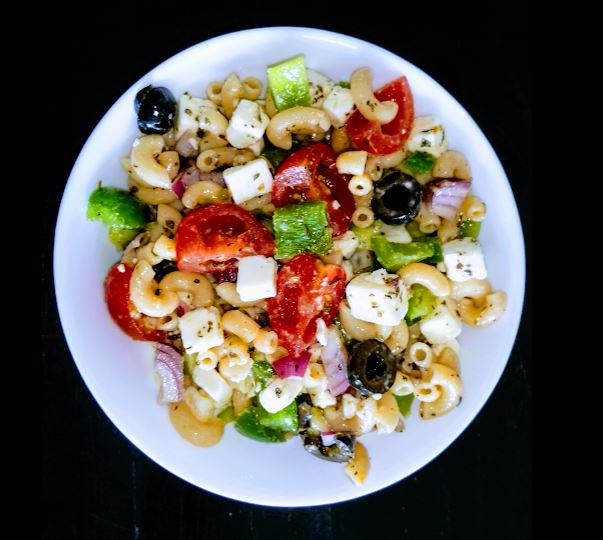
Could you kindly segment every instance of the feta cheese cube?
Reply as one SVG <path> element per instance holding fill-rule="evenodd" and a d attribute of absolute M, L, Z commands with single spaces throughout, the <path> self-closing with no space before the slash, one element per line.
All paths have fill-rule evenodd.
<path fill-rule="evenodd" d="M 315 392 L 310 391 L 309 393 L 313 406 L 325 409 L 327 407 L 336 405 L 337 401 L 335 397 L 331 393 L 326 387 L 325 389 Z"/>
<path fill-rule="evenodd" d="M 319 318 L 316 322 L 316 338 L 317 342 L 323 346 L 326 346 L 328 341 L 328 336 L 326 323 L 323 319 Z"/>
<path fill-rule="evenodd" d="M 175 136 L 177 141 L 186 131 L 190 130 L 196 134 L 199 128 L 199 116 L 204 107 L 217 110 L 217 106 L 209 100 L 194 97 L 185 92 L 178 101 L 178 110 L 175 124 L 176 132 Z"/>
<path fill-rule="evenodd" d="M 252 256 L 242 258 L 239 263 L 238 275 L 236 285 L 236 289 L 242 301 L 249 302 L 266 298 L 270 298 L 276 296 L 276 281 L 277 265 L 275 259 L 262 256 Z"/>
<path fill-rule="evenodd" d="M 421 151 L 430 153 L 436 157 L 438 157 L 447 150 L 447 143 L 444 128 L 439 118 L 432 116 L 423 116 L 421 117 L 416 117 L 406 146 L 407 150 L 411 152 L 416 151 Z"/>
<path fill-rule="evenodd" d="M 452 281 L 461 282 L 471 279 L 485 279 L 487 276 L 487 271 L 482 250 L 479 244 L 475 239 L 469 238 L 465 238 L 447 242 L 442 246 L 442 250 L 447 277 Z"/>
<path fill-rule="evenodd" d="M 270 413 L 275 413 L 283 409 L 293 402 L 302 389 L 303 382 L 301 378 L 287 379 L 281 379 L 277 378 L 272 381 L 259 395 L 260 404 Z"/>
<path fill-rule="evenodd" d="M 385 326 L 395 326 L 401 322 L 408 309 L 408 292 L 398 275 L 388 274 L 386 270 L 380 269 L 370 273 L 363 273 L 351 280 L 346 287 L 346 294 L 350 307 L 352 316 L 361 320 Z"/>
<path fill-rule="evenodd" d="M 398 243 L 408 243 L 412 242 L 412 238 L 406 229 L 405 225 L 390 225 L 383 223 L 380 227 L 380 232 L 384 233 L 385 237 L 389 242 Z"/>
<path fill-rule="evenodd" d="M 422 333 L 431 344 L 442 344 L 457 337 L 461 332 L 462 328 L 462 324 L 459 318 L 444 304 L 439 304 L 431 314 L 420 321 L 419 325 Z"/>
<path fill-rule="evenodd" d="M 269 117 L 257 103 L 243 98 L 238 104 L 231 117 L 226 132 L 226 138 L 231 145 L 237 148 L 245 148 L 253 145 L 262 139 L 267 126 L 269 122 Z"/>
<path fill-rule="evenodd" d="M 306 74 L 308 83 L 311 102 L 311 106 L 320 108 L 324 100 L 332 91 L 335 85 L 334 85 L 333 81 L 323 74 L 312 69 L 306 68 Z"/>
<path fill-rule="evenodd" d="M 206 392 L 216 403 L 219 406 L 229 401 L 232 395 L 232 389 L 225 380 L 215 369 L 211 370 L 205 370 L 198 366 L 193 371 L 193 381 Z"/>
<path fill-rule="evenodd" d="M 238 204 L 254 198 L 271 192 L 273 179 L 272 174 L 265 159 L 260 158 L 249 162 L 244 165 L 230 168 L 223 171 L 224 180 L 231 192 L 234 202 Z"/>
<path fill-rule="evenodd" d="M 351 257 L 359 246 L 359 240 L 357 236 L 350 230 L 340 237 L 333 241 L 333 246 L 332 251 L 341 251 L 343 257 L 347 259 Z"/>
<path fill-rule="evenodd" d="M 224 338 L 219 311 L 214 307 L 200 308 L 188 312 L 179 318 L 178 322 L 182 340 L 185 351 L 189 354 L 196 353 L 203 353 L 213 347 L 220 345 L 224 342 Z"/>
<path fill-rule="evenodd" d="M 323 110 L 327 113 L 334 127 L 342 127 L 353 112 L 354 108 L 354 103 L 351 91 L 348 89 L 336 85 L 331 92 L 325 99 L 322 105 Z"/>

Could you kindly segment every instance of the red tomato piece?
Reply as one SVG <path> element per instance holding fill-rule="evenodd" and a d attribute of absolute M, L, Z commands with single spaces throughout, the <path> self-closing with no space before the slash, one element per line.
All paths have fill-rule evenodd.
<path fill-rule="evenodd" d="M 339 174 L 335 165 L 336 155 L 330 146 L 323 143 L 315 143 L 299 150 L 290 155 L 280 166 L 274 178 L 272 193 L 272 201 L 276 207 L 280 207 L 305 201 L 316 200 L 326 201 L 330 224 L 334 237 L 340 236 L 348 230 L 355 207 L 355 201 L 348 187 L 350 176 Z"/>
<path fill-rule="evenodd" d="M 380 101 L 393 101 L 397 103 L 399 108 L 396 117 L 389 123 L 382 125 L 375 121 L 367 120 L 357 109 L 346 123 L 346 131 L 351 140 L 357 148 L 378 155 L 386 155 L 398 151 L 406 142 L 410 134 L 414 118 L 414 110 L 413 97 L 406 77 L 403 76 L 391 81 L 377 91 L 374 96 Z"/>
<path fill-rule="evenodd" d="M 298 357 L 311 345 L 316 342 L 316 320 L 321 317 L 328 326 L 333 322 L 344 294 L 346 278 L 345 271 L 338 265 L 324 264 L 318 259 L 309 255 L 298 255 L 285 264 L 277 274 L 276 296 L 267 300 L 267 309 L 271 327 L 277 333 L 280 342 L 293 357 Z"/>
<path fill-rule="evenodd" d="M 134 339 L 143 341 L 166 342 L 167 332 L 151 328 L 144 324 L 144 320 L 134 307 L 130 300 L 130 280 L 133 270 L 129 265 L 118 262 L 112 266 L 105 280 L 105 300 L 110 314 L 115 323 L 119 326 L 121 330 Z"/>
<path fill-rule="evenodd" d="M 232 264 L 234 259 L 255 255 L 272 256 L 276 250 L 273 237 L 269 230 L 264 226 L 249 212 L 234 204 L 213 204 L 192 211 L 183 218 L 176 232 L 176 251 L 178 270 L 203 273 L 224 270 L 224 263 L 228 262 Z"/>

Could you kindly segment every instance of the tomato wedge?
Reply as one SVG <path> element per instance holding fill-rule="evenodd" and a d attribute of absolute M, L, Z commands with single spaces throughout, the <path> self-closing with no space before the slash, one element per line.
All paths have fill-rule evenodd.
<path fill-rule="evenodd" d="M 235 259 L 255 255 L 272 256 L 276 250 L 273 237 L 269 230 L 264 226 L 249 212 L 234 204 L 213 204 L 193 211 L 186 215 L 176 231 L 176 251 L 178 270 L 203 273 L 221 271 L 228 267 L 225 263 L 233 264 Z"/>
<path fill-rule="evenodd" d="M 130 279 L 133 271 L 132 267 L 126 264 L 118 262 L 112 266 L 105 280 L 105 300 L 110 314 L 115 323 L 119 326 L 121 330 L 134 339 L 143 341 L 166 342 L 167 332 L 151 328 L 145 325 L 141 316 L 134 307 L 130 300 Z"/>
<path fill-rule="evenodd" d="M 345 271 L 338 265 L 324 264 L 318 259 L 309 255 L 298 255 L 285 264 L 277 274 L 276 296 L 267 300 L 267 309 L 271 327 L 277 333 L 280 342 L 293 357 L 298 357 L 311 345 L 316 342 L 316 320 L 321 317 L 328 326 L 333 322 L 344 294 L 346 277 Z"/>
<path fill-rule="evenodd" d="M 382 125 L 375 121 L 367 120 L 357 109 L 348 120 L 345 126 L 347 134 L 357 148 L 378 155 L 386 155 L 398 151 L 406 142 L 410 134 L 414 118 L 414 112 L 413 97 L 406 77 L 402 76 L 388 83 L 375 92 L 376 98 L 380 101 L 393 101 L 397 103 L 399 108 L 396 116 L 390 123 Z"/>
<path fill-rule="evenodd" d="M 348 187 L 350 175 L 343 175 L 338 173 L 335 163 L 337 156 L 330 146 L 323 143 L 315 143 L 299 150 L 290 155 L 280 166 L 273 180 L 272 201 L 276 208 L 305 201 L 314 200 L 322 200 L 326 202 L 330 225 L 332 229 L 334 237 L 340 236 L 348 230 L 355 207 L 355 201 Z"/>

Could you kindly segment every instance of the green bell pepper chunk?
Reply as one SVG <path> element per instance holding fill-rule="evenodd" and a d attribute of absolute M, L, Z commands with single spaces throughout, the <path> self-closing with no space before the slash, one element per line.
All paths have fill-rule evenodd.
<path fill-rule="evenodd" d="M 371 241 L 373 237 L 379 234 L 381 225 L 381 220 L 376 220 L 373 224 L 365 228 L 361 228 L 354 225 L 351 228 L 352 232 L 356 235 L 359 240 L 359 244 L 358 249 L 371 249 Z"/>
<path fill-rule="evenodd" d="M 235 429 L 242 435 L 258 441 L 276 443 L 285 441 L 284 432 L 264 426 L 260 422 L 260 414 L 257 407 L 249 407 L 241 413 L 234 423 Z"/>
<path fill-rule="evenodd" d="M 436 161 L 436 157 L 429 153 L 420 151 L 416 151 L 409 154 L 402 162 L 402 168 L 414 176 L 427 173 L 432 169 Z"/>
<path fill-rule="evenodd" d="M 437 299 L 429 289 L 419 284 L 414 284 L 411 288 L 411 295 L 408 302 L 408 310 L 405 317 L 406 322 L 409 326 L 415 323 L 421 319 L 431 314 L 437 303 Z"/>
<path fill-rule="evenodd" d="M 394 395 L 399 409 L 401 414 L 406 417 L 410 414 L 410 410 L 414 399 L 414 395 L 412 393 L 404 396 L 400 396 Z"/>
<path fill-rule="evenodd" d="M 264 360 L 254 361 L 251 368 L 253 377 L 256 383 L 260 385 L 260 391 L 263 390 L 270 380 L 275 376 L 275 372 L 271 365 L 268 361 Z"/>
<path fill-rule="evenodd" d="M 441 242 L 436 238 L 431 238 L 429 237 L 424 240 L 431 245 L 433 250 L 433 255 L 422 262 L 436 264 L 443 261 L 443 257 L 442 246 Z"/>
<path fill-rule="evenodd" d="M 136 199 L 126 191 L 113 187 L 99 187 L 89 196 L 87 215 L 88 220 L 101 221 L 109 230 L 109 239 L 120 249 L 126 244 L 144 227 L 147 221 L 147 207 Z"/>
<path fill-rule="evenodd" d="M 310 96 L 305 63 L 304 55 L 300 55 L 274 66 L 268 67 L 267 74 L 269 89 L 272 93 L 275 105 L 278 111 L 281 111 L 296 106 L 310 106 Z"/>
<path fill-rule="evenodd" d="M 428 236 L 420 230 L 419 222 L 415 221 L 411 221 L 410 223 L 406 224 L 406 229 L 409 234 L 413 240 L 422 240 Z"/>
<path fill-rule="evenodd" d="M 194 370 L 197 365 L 197 353 L 190 354 L 185 352 L 183 356 L 183 370 L 186 375 L 192 376 Z"/>
<path fill-rule="evenodd" d="M 327 211 L 327 203 L 323 201 L 309 201 L 276 209 L 273 216 L 273 225 L 277 250 L 275 258 L 279 259 L 290 258 L 301 253 L 309 253 L 321 255 L 326 255 L 332 247 L 332 233 L 329 225 Z"/>
<path fill-rule="evenodd" d="M 225 423 L 229 423 L 235 421 L 234 409 L 231 405 L 220 412 L 217 416 L 219 418 L 225 422 Z"/>
<path fill-rule="evenodd" d="M 469 220 L 463 220 L 459 225 L 459 235 L 462 237 L 468 237 L 472 238 L 477 239 L 479 235 L 481 227 L 481 222 L 477 221 Z"/>
<path fill-rule="evenodd" d="M 434 256 L 435 251 L 432 243 L 424 242 L 413 242 L 404 244 L 390 242 L 383 236 L 374 236 L 371 241 L 371 246 L 379 262 L 384 268 L 390 272 L 395 272 L 405 265 L 415 262 L 422 261 Z"/>
<path fill-rule="evenodd" d="M 264 427 L 284 432 L 293 432 L 298 430 L 298 414 L 297 403 L 294 401 L 283 409 L 275 413 L 270 413 L 263 408 L 259 403 L 257 407 L 259 423 Z"/>
<path fill-rule="evenodd" d="M 338 82 L 337 85 L 342 87 L 343 88 L 350 89 L 351 87 L 351 86 L 350 82 L 341 80 L 341 81 Z"/>

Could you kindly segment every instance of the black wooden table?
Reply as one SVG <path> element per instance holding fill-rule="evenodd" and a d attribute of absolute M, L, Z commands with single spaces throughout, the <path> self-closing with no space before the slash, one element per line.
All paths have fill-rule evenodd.
<path fill-rule="evenodd" d="M 320 27 L 354 35 L 390 49 L 426 71 L 452 93 L 476 120 L 498 153 L 510 180 L 523 222 L 529 256 L 531 221 L 531 90 L 529 33 L 520 13 L 510 15 L 502 8 L 490 8 L 481 23 L 463 24 L 463 20 L 440 18 L 437 30 L 429 29 L 430 16 L 413 20 L 417 29 L 405 29 L 399 16 L 383 21 L 370 31 L 357 19 L 327 25 L 328 18 L 272 18 L 248 13 L 222 20 L 212 16 L 210 25 L 204 23 L 203 10 L 195 12 L 190 5 L 187 17 L 179 13 L 170 24 L 169 38 L 147 40 L 134 19 L 113 17 L 114 22 L 69 26 L 70 45 L 60 52 L 57 77 L 64 92 L 56 110 L 65 122 L 60 151 L 55 153 L 58 169 L 48 185 L 43 231 L 43 422 L 44 458 L 43 494 L 45 538 L 69 539 L 220 538 L 264 539 L 277 535 L 290 539 L 409 538 L 447 538 L 528 539 L 531 528 L 531 310 L 529 286 L 522 325 L 507 368 L 489 401 L 469 428 L 438 458 L 409 478 L 376 494 L 348 503 L 307 509 L 272 509 L 226 500 L 190 485 L 157 466 L 133 446 L 108 420 L 85 386 L 71 358 L 58 321 L 52 281 L 52 237 L 61 194 L 74 161 L 92 129 L 111 104 L 137 79 L 164 59 L 193 44 L 223 33 L 245 28 L 283 24 Z"/>

